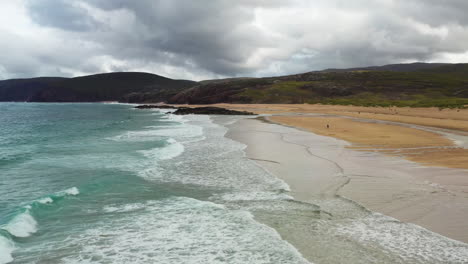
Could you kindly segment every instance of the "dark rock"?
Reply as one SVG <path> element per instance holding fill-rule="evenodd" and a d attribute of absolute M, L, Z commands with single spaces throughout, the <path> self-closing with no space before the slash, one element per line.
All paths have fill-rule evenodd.
<path fill-rule="evenodd" d="M 177 107 L 168 105 L 139 105 L 134 108 L 141 109 L 178 109 Z"/>
<path fill-rule="evenodd" d="M 169 105 L 139 105 L 134 108 L 141 109 L 177 109 L 176 111 L 172 112 L 173 114 L 180 115 L 196 114 L 205 115 L 256 115 L 251 112 L 231 110 L 223 108 L 217 107 L 177 107 Z"/>
<path fill-rule="evenodd" d="M 230 110 L 228 109 L 216 107 L 201 107 L 193 108 L 185 107 L 181 107 L 176 110 L 173 114 L 180 115 L 196 114 L 205 115 L 255 115 L 254 113 L 243 111 Z"/>

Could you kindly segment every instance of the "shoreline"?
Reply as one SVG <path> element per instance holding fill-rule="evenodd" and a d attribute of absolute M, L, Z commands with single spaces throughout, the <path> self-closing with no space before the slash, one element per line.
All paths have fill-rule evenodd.
<path fill-rule="evenodd" d="M 339 139 L 319 135 L 279 124 L 269 123 L 256 119 L 242 119 L 230 126 L 226 137 L 247 145 L 245 151 L 246 157 L 253 161 L 270 173 L 286 182 L 291 188 L 290 194 L 298 201 L 316 204 L 328 211 L 338 210 L 331 201 L 337 197 L 343 197 L 363 206 L 372 212 L 377 212 L 408 223 L 412 223 L 452 239 L 468 243 L 468 224 L 465 220 L 468 216 L 468 171 L 456 169 L 426 167 L 399 157 L 385 156 L 380 153 L 359 151 L 348 148 L 349 143 Z M 293 236 L 284 233 L 288 240 L 307 258 L 308 250 L 303 241 L 298 243 Z"/>
<path fill-rule="evenodd" d="M 468 169 L 468 141 L 466 137 L 458 134 L 447 132 L 443 132 L 433 128 L 387 121 L 364 119 L 359 119 L 354 117 L 338 116 L 311 116 L 289 115 L 287 116 L 271 116 L 266 118 L 272 122 L 281 125 L 285 125 L 304 130 L 316 134 L 335 138 L 347 141 L 351 144 L 348 148 L 360 151 L 369 152 L 377 152 L 388 156 L 392 156 L 401 158 L 418 163 L 424 166 L 453 168 L 460 169 Z"/>
<path fill-rule="evenodd" d="M 410 161 L 417 162 L 425 166 L 468 169 L 468 109 L 454 109 L 416 108 L 339 106 L 323 105 L 256 105 L 234 104 L 218 104 L 218 106 L 230 109 L 251 111 L 265 116 L 275 123 L 298 128 L 320 135 L 329 136 L 352 143 L 351 148 L 379 152 L 389 156 L 402 157 Z"/>

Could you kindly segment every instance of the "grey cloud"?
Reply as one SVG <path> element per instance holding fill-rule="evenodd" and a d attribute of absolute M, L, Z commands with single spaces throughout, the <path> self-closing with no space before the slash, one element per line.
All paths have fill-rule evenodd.
<path fill-rule="evenodd" d="M 56 41 L 51 44 L 48 50 L 38 50 L 33 43 L 20 45 L 27 56 L 14 57 L 4 53 L 1 63 L 2 75 L 41 74 L 48 72 L 65 74 L 86 73 L 107 70 L 151 69 L 156 75 L 168 71 L 177 77 L 202 75 L 216 77 L 249 75 L 254 76 L 294 73 L 333 67 L 349 67 L 375 65 L 408 61 L 428 61 L 444 53 L 458 54 L 468 52 L 468 18 L 465 14 L 468 10 L 468 2 L 461 0 L 440 1 L 434 0 L 359 0 L 355 1 L 333 0 L 329 1 L 319 0 L 312 3 L 306 0 L 281 1 L 277 0 L 243 0 L 239 1 L 219 0 L 202 0 L 198 1 L 180 0 L 69 0 L 24 0 L 31 20 L 40 27 L 61 30 L 48 32 Z M 11 40 L 11 49 L 15 50 L 15 40 Z"/>
<path fill-rule="evenodd" d="M 468 1 L 462 0 L 448 0 L 444 1 L 440 0 L 398 0 L 398 7 L 397 12 L 404 14 L 417 20 L 432 26 L 440 26 L 450 24 L 457 24 L 466 26 L 468 23 L 468 18 L 467 14 L 468 10 Z"/>
<path fill-rule="evenodd" d="M 72 0 L 68 1 L 64 0 L 28 0 L 27 5 L 31 19 L 40 25 L 59 28 L 64 30 L 83 31 L 91 30 L 97 26 L 97 22 L 93 20 L 86 10 L 74 4 L 76 1 Z"/>
<path fill-rule="evenodd" d="M 88 37 L 106 46 L 111 55 L 123 60 L 127 57 L 146 55 L 141 59 L 167 60 L 178 61 L 182 64 L 195 64 L 216 74 L 227 75 L 243 73 L 253 70 L 242 64 L 255 52 L 257 46 L 267 41 L 263 33 L 250 23 L 254 20 L 254 6 L 269 3 L 265 6 L 273 7 L 278 5 L 278 1 L 241 1 L 234 4 L 230 1 L 152 1 L 148 0 L 134 1 L 119 0 L 115 1 L 85 0 L 86 3 L 96 8 L 109 11 L 123 9 L 132 12 L 138 20 L 138 26 L 132 34 L 121 33 L 118 28 L 113 28 L 111 32 L 91 32 L 97 28 L 89 25 L 98 24 L 86 13 L 71 2 L 61 2 L 56 6 L 52 5 L 55 1 L 36 1 L 29 7 L 35 21 L 42 25 L 71 30 L 81 29 L 89 32 Z M 75 11 L 57 15 L 63 10 L 75 10 Z M 174 59 L 174 55 L 182 57 L 184 60 Z M 130 38 L 139 40 L 128 43 Z M 122 46 L 115 46 L 121 42 Z"/>

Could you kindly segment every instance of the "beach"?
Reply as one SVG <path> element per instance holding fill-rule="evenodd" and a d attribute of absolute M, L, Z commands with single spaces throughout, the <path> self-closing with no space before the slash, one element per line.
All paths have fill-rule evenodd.
<path fill-rule="evenodd" d="M 246 154 L 249 159 L 253 160 L 269 172 L 283 180 L 290 186 L 292 196 L 299 201 L 317 204 L 326 211 L 337 213 L 336 197 L 347 199 L 373 212 L 377 212 L 406 223 L 412 223 L 452 239 L 468 243 L 468 225 L 465 221 L 468 217 L 468 156 L 466 150 L 466 140 L 464 127 L 466 116 L 454 114 L 453 119 L 443 118 L 442 113 L 437 118 L 430 118 L 415 110 L 408 109 L 412 116 L 393 115 L 393 119 L 400 121 L 390 120 L 389 114 L 368 113 L 365 118 L 355 118 L 348 108 L 346 115 L 331 107 L 321 113 L 301 110 L 292 105 L 278 106 L 222 105 L 231 109 L 254 110 L 265 115 L 257 119 L 243 119 L 232 125 L 227 136 L 247 145 Z M 432 127 L 422 125 L 429 120 L 440 122 Z M 308 249 L 296 245 L 292 242 L 306 257 Z M 467 110 L 442 110 L 454 113 L 466 113 Z M 401 122 L 406 117 L 417 120 L 413 123 Z M 356 115 L 362 115 L 365 109 L 357 108 Z M 318 106 L 323 110 L 325 106 Z"/>
<path fill-rule="evenodd" d="M 119 104 L 41 104 L 5 103 L 0 106 L 6 114 L 1 116 L 4 125 L 11 117 L 19 121 L 0 127 L 3 182 L 0 186 L 0 257 L 0 263 L 74 263 L 78 262 L 101 263 L 157 262 L 162 263 L 314 263 L 318 264 L 371 263 L 393 264 L 464 263 L 468 262 L 468 246 L 466 242 L 466 170 L 423 166 L 398 156 L 355 146 L 354 137 L 344 139 L 312 132 L 308 129 L 279 123 L 301 118 L 328 118 L 325 114 L 305 113 L 289 113 L 278 115 L 177 115 L 166 109 L 135 109 L 133 105 Z M 440 136 L 435 132 L 427 130 L 423 138 L 408 126 L 404 135 L 412 138 L 412 145 L 430 144 L 432 148 L 441 148 L 450 143 L 450 138 L 464 139 L 459 135 Z M 395 147 L 401 138 L 393 124 L 375 124 L 371 121 L 366 129 L 367 145 L 380 141 L 374 134 L 389 130 L 394 134 L 383 148 Z M 338 129 L 338 120 L 356 122 L 350 117 L 337 117 L 328 129 Z M 335 134 L 344 137 L 344 131 L 336 130 Z"/>

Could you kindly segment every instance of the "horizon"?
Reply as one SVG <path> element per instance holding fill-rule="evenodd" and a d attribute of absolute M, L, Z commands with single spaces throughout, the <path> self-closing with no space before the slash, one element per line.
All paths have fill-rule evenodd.
<path fill-rule="evenodd" d="M 468 21 L 463 11 L 468 9 L 468 3 L 460 1 L 443 2 L 415 0 L 411 1 L 361 0 L 351 3 L 339 0 L 310 2 L 305 0 L 283 1 L 204 1 L 195 3 L 188 1 L 144 0 L 136 2 L 126 0 L 111 2 L 97 0 L 53 1 L 13 0 L 0 3 L 0 31 L 2 38 L 0 45 L 4 52 L 0 56 L 0 79 L 11 79 L 44 76 L 73 77 L 108 72 L 149 72 L 173 79 L 204 80 L 228 78 L 278 76 L 334 68 L 345 68 L 417 62 L 468 63 Z"/>

